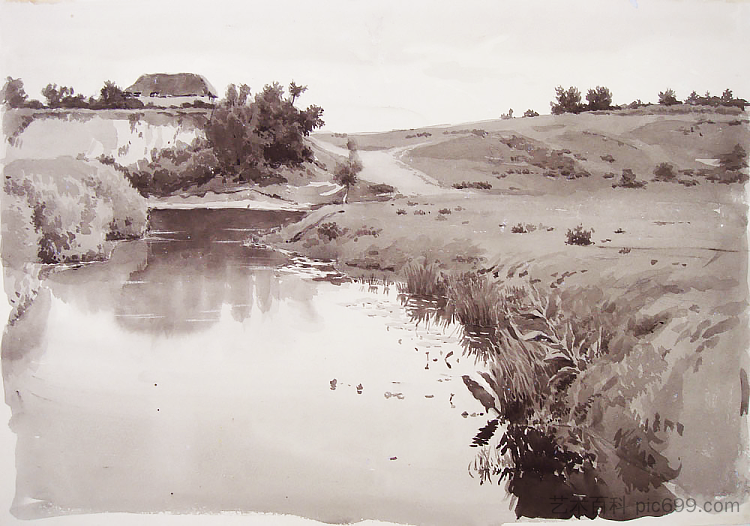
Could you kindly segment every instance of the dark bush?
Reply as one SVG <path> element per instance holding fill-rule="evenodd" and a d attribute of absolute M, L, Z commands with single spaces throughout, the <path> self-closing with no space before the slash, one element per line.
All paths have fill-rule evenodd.
<path fill-rule="evenodd" d="M 600 110 L 606 110 L 611 109 L 612 99 L 612 94 L 610 90 L 605 87 L 598 86 L 594 89 L 589 89 L 586 96 L 586 99 L 588 103 L 588 109 L 593 111 Z"/>
<path fill-rule="evenodd" d="M 615 162 L 615 161 L 614 157 L 610 154 L 606 154 L 608 155 L 600 156 L 600 157 L 603 161 L 611 163 Z"/>
<path fill-rule="evenodd" d="M 673 165 L 667 162 L 661 162 L 654 170 L 654 181 L 672 182 L 676 179 L 676 175 L 675 170 Z"/>
<path fill-rule="evenodd" d="M 452 213 L 451 209 L 447 208 L 443 208 L 443 209 L 438 210 L 439 214 L 443 214 L 445 215 L 450 214 Z"/>
<path fill-rule="evenodd" d="M 584 229 L 582 225 L 578 225 L 573 229 L 568 229 L 566 235 L 566 244 L 573 245 L 587 246 L 592 244 L 591 237 L 594 229 L 588 230 Z"/>
<path fill-rule="evenodd" d="M 452 188 L 461 189 L 468 189 L 466 188 L 488 190 L 492 188 L 492 184 L 489 182 L 469 182 L 465 181 L 460 183 L 454 183 Z"/>
<path fill-rule="evenodd" d="M 572 86 L 566 90 L 561 86 L 555 87 L 556 101 L 550 102 L 552 113 L 556 115 L 566 113 L 579 113 L 585 109 L 585 107 L 581 102 L 581 96 L 580 92 L 577 88 Z"/>
<path fill-rule="evenodd" d="M 206 135 L 223 173 L 239 181 L 261 182 L 270 176 L 269 170 L 284 166 L 298 166 L 304 162 L 312 162 L 314 158 L 312 151 L 302 140 L 313 130 L 322 126 L 322 108 L 313 105 L 300 112 L 294 105 L 292 97 L 284 98 L 282 86 L 276 83 L 264 87 L 249 104 L 243 104 L 228 98 L 217 105 L 206 128 Z"/>
<path fill-rule="evenodd" d="M 339 237 L 342 233 L 342 231 L 336 222 L 327 222 L 320 225 L 317 230 L 319 238 L 327 237 L 329 242 Z"/>
<path fill-rule="evenodd" d="M 149 158 L 140 160 L 134 165 L 128 167 L 114 166 L 124 173 L 134 187 L 143 195 L 166 196 L 207 183 L 219 173 L 219 162 L 205 140 L 197 138 L 189 145 L 182 143 L 160 150 L 153 149 Z"/>
<path fill-rule="evenodd" d="M 674 90 L 668 89 L 663 92 L 659 92 L 658 96 L 659 104 L 669 106 L 673 105 L 680 104 L 680 102 L 676 97 Z"/>
<path fill-rule="evenodd" d="M 382 183 L 375 184 L 370 184 L 369 189 L 373 192 L 377 194 L 394 193 L 396 190 L 396 188 L 390 185 Z"/>
<path fill-rule="evenodd" d="M 528 109 L 524 112 L 523 117 L 534 117 L 539 116 L 539 113 L 531 109 Z"/>

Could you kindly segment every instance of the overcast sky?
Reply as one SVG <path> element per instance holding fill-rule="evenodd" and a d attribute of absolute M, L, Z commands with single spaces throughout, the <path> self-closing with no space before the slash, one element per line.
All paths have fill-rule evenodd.
<path fill-rule="evenodd" d="M 255 90 L 272 81 L 304 83 L 310 87 L 299 103 L 323 106 L 327 131 L 371 131 L 497 118 L 512 107 L 518 116 L 528 108 L 547 114 L 556 84 L 577 86 L 583 91 L 601 84 L 611 89 L 616 103 L 657 100 L 657 93 L 671 86 L 682 99 L 691 91 L 719 93 L 728 86 L 738 95 L 750 99 L 750 1 L 614 0 L 421 1 L 401 0 L 344 1 L 276 0 L 263 2 L 215 0 L 201 1 L 112 0 L 0 1 L 0 74 L 23 78 L 29 96 L 41 99 L 40 89 L 50 82 L 68 85 L 87 95 L 96 94 L 107 78 L 126 88 L 145 72 L 193 72 L 205 75 L 222 95 L 228 82 L 247 83 Z"/>

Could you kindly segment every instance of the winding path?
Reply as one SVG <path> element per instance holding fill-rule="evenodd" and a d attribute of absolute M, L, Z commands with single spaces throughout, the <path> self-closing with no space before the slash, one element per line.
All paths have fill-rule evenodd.
<path fill-rule="evenodd" d="M 410 145 L 410 146 L 373 151 L 359 150 L 359 155 L 363 164 L 363 169 L 358 177 L 372 183 L 383 183 L 396 187 L 401 194 L 410 196 L 417 195 L 433 195 L 456 194 L 461 193 L 459 190 L 443 187 L 433 178 L 409 166 L 398 159 L 402 153 L 420 145 Z M 347 157 L 349 150 L 312 138 L 312 142 L 320 148 L 336 155 Z"/>

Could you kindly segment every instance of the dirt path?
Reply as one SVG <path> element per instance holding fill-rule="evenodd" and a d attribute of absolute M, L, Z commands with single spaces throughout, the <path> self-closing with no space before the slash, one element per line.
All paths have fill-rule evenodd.
<path fill-rule="evenodd" d="M 436 180 L 424 173 L 408 166 L 399 159 L 404 152 L 421 145 L 411 145 L 406 147 L 370 151 L 360 150 L 359 154 L 364 167 L 358 177 L 372 183 L 384 183 L 395 187 L 404 195 L 441 195 L 450 194 L 461 195 L 461 191 L 440 186 Z M 348 156 L 348 151 L 344 148 L 338 147 L 324 141 L 311 139 L 317 146 L 335 155 Z"/>

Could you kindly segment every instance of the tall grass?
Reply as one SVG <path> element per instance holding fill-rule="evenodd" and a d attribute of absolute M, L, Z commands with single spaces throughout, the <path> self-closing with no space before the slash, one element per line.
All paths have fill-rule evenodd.
<path fill-rule="evenodd" d="M 486 372 L 480 373 L 495 398 L 500 419 L 508 426 L 500 441 L 481 450 L 472 469 L 482 483 L 495 475 L 508 480 L 508 490 L 519 498 L 517 512 L 533 517 L 550 511 L 537 506 L 539 499 L 564 496 L 591 495 L 618 497 L 632 491 L 670 497 L 663 483 L 679 473 L 670 467 L 661 450 L 670 430 L 663 428 L 659 435 L 643 427 L 653 415 L 628 408 L 629 401 L 648 394 L 661 382 L 668 368 L 664 351 L 651 344 L 651 338 L 666 326 L 676 311 L 668 310 L 655 314 L 645 314 L 642 310 L 666 294 L 664 287 L 636 276 L 631 286 L 604 290 L 595 285 L 561 288 L 544 287 L 524 271 L 524 279 L 510 271 L 505 278 L 476 273 L 437 275 L 433 267 L 411 266 L 408 290 L 444 290 L 445 307 L 439 314 L 445 323 L 457 322 L 461 325 L 463 350 L 485 366 Z M 582 514 L 591 516 L 604 511 L 598 508 Z"/>

